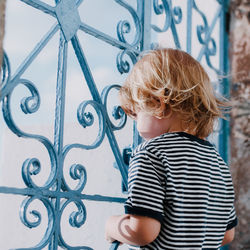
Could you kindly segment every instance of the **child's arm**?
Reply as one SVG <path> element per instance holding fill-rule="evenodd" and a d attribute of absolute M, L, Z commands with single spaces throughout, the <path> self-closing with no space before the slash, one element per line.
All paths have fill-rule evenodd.
<path fill-rule="evenodd" d="M 223 242 L 222 240 L 222 245 L 220 246 L 223 246 L 227 244 L 228 244 L 233 241 L 235 233 L 235 228 L 233 228 L 231 229 L 226 231 L 224 237 Z"/>
<path fill-rule="evenodd" d="M 158 235 L 160 231 L 161 225 L 159 221 L 155 219 L 149 217 L 143 216 L 139 216 L 126 214 L 126 215 L 115 216 L 111 216 L 108 220 L 106 224 L 106 239 L 111 242 L 115 240 L 119 241 L 119 242 L 128 244 L 132 245 L 143 246 L 148 244 L 154 240 Z"/>

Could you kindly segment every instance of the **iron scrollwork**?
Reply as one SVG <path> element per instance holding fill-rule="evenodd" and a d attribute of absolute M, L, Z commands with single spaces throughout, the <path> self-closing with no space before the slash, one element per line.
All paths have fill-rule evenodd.
<path fill-rule="evenodd" d="M 196 31 L 197 33 L 197 37 L 199 42 L 203 47 L 197 59 L 200 61 L 204 53 L 205 55 L 206 61 L 208 66 L 212 69 L 218 74 L 219 74 L 223 73 L 219 69 L 213 66 L 210 59 L 211 56 L 215 56 L 217 52 L 217 48 L 216 44 L 215 39 L 211 37 L 211 34 L 213 30 L 214 26 L 216 22 L 219 18 L 219 16 L 222 10 L 222 6 L 220 6 L 215 14 L 214 19 L 211 25 L 209 27 L 208 22 L 206 16 L 198 7 L 195 0 L 193 0 L 193 7 L 196 12 L 201 16 L 203 23 L 203 25 L 197 25 Z"/>
<path fill-rule="evenodd" d="M 134 39 L 132 43 L 129 44 L 134 47 L 135 47 L 140 44 L 138 43 L 141 41 L 142 35 L 142 29 L 140 20 L 137 12 L 128 4 L 123 0 L 115 0 L 115 2 L 116 2 L 123 7 L 126 8 L 131 15 L 133 19 L 135 27 L 135 35 Z M 118 39 L 123 42 L 126 43 L 128 43 L 124 35 L 130 33 L 131 29 L 131 25 L 130 24 L 127 20 L 122 20 L 124 21 L 119 21 L 119 23 L 117 25 L 117 31 Z M 141 1 L 137 1 L 137 4 L 141 4 Z"/>
<path fill-rule="evenodd" d="M 29 139 L 34 139 L 40 141 L 44 145 L 47 150 L 50 157 L 51 169 L 49 176 L 47 180 L 43 186 L 39 186 L 32 180 L 32 176 L 40 174 L 41 166 L 40 160 L 36 158 L 26 159 L 23 164 L 22 169 L 22 177 L 24 182 L 27 187 L 36 191 L 38 195 L 27 196 L 27 198 L 22 202 L 20 210 L 20 219 L 24 225 L 30 228 L 38 227 L 40 225 L 42 216 L 37 210 L 33 210 L 30 212 L 33 217 L 33 221 L 29 220 L 27 216 L 27 212 L 31 203 L 36 200 L 38 200 L 42 202 L 47 211 L 48 219 L 48 223 L 46 231 L 42 239 L 36 246 L 32 247 L 32 249 L 41 249 L 45 247 L 49 242 L 51 240 L 55 225 L 55 209 L 52 204 L 51 200 L 46 197 L 38 194 L 44 191 L 48 191 L 53 185 L 56 180 L 58 159 L 56 153 L 52 144 L 49 139 L 43 136 L 30 134 L 23 131 L 17 126 L 13 119 L 12 115 L 12 111 L 10 106 L 12 94 L 15 88 L 4 97 L 2 104 L 3 116 L 6 123 L 10 130 L 18 136 Z M 20 106 L 23 113 L 28 114 L 33 114 L 39 109 L 40 105 L 40 97 L 39 93 L 34 84 L 30 81 L 26 79 L 20 79 L 16 85 L 16 86 L 23 85 L 30 91 L 31 95 L 27 97 L 22 98 L 20 102 Z M 6 81 L 5 86 L 10 82 Z M 7 56 L 5 53 L 5 59 Z"/>
<path fill-rule="evenodd" d="M 11 100 L 12 92 L 5 96 L 2 104 L 3 114 L 6 123 L 12 132 L 16 134 L 17 136 L 26 138 L 33 139 L 40 141 L 45 147 L 48 151 L 50 157 L 51 167 L 51 172 L 49 177 L 44 186 L 39 188 L 48 189 L 52 186 L 56 176 L 57 162 L 57 157 L 53 146 L 49 139 L 43 136 L 30 134 L 27 133 L 18 128 L 12 117 L 10 105 Z M 31 96 L 22 98 L 20 106 L 22 110 L 25 114 L 31 114 L 35 112 L 39 109 L 40 103 L 40 97 L 38 92 L 36 88 L 33 83 L 25 79 L 20 79 L 18 84 L 21 84 L 28 88 L 31 93 Z M 28 159 L 24 162 L 22 170 L 22 174 L 25 184 L 29 187 L 38 188 L 38 187 L 32 180 L 31 175 L 37 175 L 40 171 L 40 163 L 38 159 Z"/>
<path fill-rule="evenodd" d="M 137 55 L 134 53 L 128 50 L 124 50 L 124 51 L 119 52 L 116 59 L 117 66 L 118 70 L 121 74 L 126 73 L 128 73 L 130 70 L 130 64 L 128 60 L 124 58 L 126 57 L 124 56 L 128 56 L 134 65 L 137 61 Z"/>
<path fill-rule="evenodd" d="M 32 204 L 38 201 L 46 208 L 48 220 L 46 231 L 37 245 L 27 249 L 42 249 L 46 247 L 56 250 L 59 246 L 65 249 L 79 249 L 93 250 L 87 246 L 70 246 L 63 237 L 60 225 L 65 209 L 74 203 L 75 208 L 68 218 L 70 226 L 78 228 L 84 225 L 87 217 L 87 212 L 83 200 L 88 199 L 99 201 L 117 202 L 122 203 L 125 199 L 95 195 L 93 196 L 84 194 L 84 190 L 87 180 L 87 172 L 85 166 L 76 162 L 70 166 L 68 173 L 71 179 L 78 183 L 72 189 L 67 182 L 63 171 L 65 159 L 70 151 L 77 148 L 84 150 L 94 149 L 100 146 L 106 134 L 110 144 L 123 180 L 123 184 L 127 189 L 127 164 L 121 154 L 113 132 L 123 129 L 127 120 L 127 116 L 119 105 L 114 106 L 112 116 L 117 122 L 113 122 L 107 107 L 108 99 L 112 90 L 119 90 L 119 85 L 110 85 L 104 88 L 100 95 L 97 89 L 86 59 L 76 34 L 78 30 L 83 31 L 121 50 L 117 55 L 116 60 L 117 68 L 120 73 L 129 73 L 131 65 L 137 63 L 137 58 L 142 49 L 143 29 L 142 16 L 143 0 L 136 0 L 137 11 L 124 0 L 113 0 L 119 5 L 126 10 L 132 19 L 132 24 L 127 20 L 119 21 L 116 28 L 117 38 L 112 37 L 82 22 L 77 9 L 83 1 L 79 0 L 74 0 L 69 13 L 67 7 L 73 1 L 69 0 L 55 1 L 55 7 L 38 0 L 19 0 L 53 17 L 56 22 L 44 37 L 31 52 L 18 69 L 16 73 L 11 77 L 10 65 L 7 54 L 4 52 L 0 85 L 3 116 L 6 124 L 13 133 L 20 137 L 38 141 L 46 148 L 50 161 L 50 173 L 44 185 L 36 185 L 34 176 L 39 176 L 43 167 L 41 160 L 35 157 L 26 159 L 22 166 L 22 178 L 26 188 L 18 191 L 14 189 L 13 194 L 20 194 L 26 197 L 21 204 L 20 213 L 20 218 L 25 227 L 36 228 L 41 224 L 43 216 L 38 208 L 31 210 Z M 24 72 L 52 38 L 59 31 L 60 33 L 57 84 L 57 99 L 55 113 L 55 137 L 53 142 L 44 136 L 28 133 L 21 130 L 14 121 L 10 104 L 13 92 L 17 86 L 23 86 L 31 93 L 20 101 L 20 108 L 24 114 L 31 115 L 39 111 L 41 99 L 40 94 L 35 84 L 29 80 L 21 78 Z M 98 123 L 98 133 L 93 143 L 87 144 L 74 143 L 63 146 L 63 132 L 65 96 L 65 75 L 67 60 L 67 43 L 71 43 L 87 83 L 93 99 L 81 102 L 78 107 L 76 117 L 83 129 Z M 163 27 L 147 22 L 154 31 L 163 33 L 170 29 L 177 48 L 181 48 L 176 26 L 183 21 L 183 14 L 180 6 L 173 6 L 172 0 L 153 0 L 152 9 L 156 15 L 166 15 Z M 201 16 L 203 24 L 197 26 L 197 35 L 199 43 L 204 47 L 199 56 L 205 55 L 208 66 L 219 72 L 211 63 L 210 57 L 215 55 L 217 51 L 215 39 L 210 36 L 215 23 L 209 27 L 205 14 L 200 11 L 194 0 L 190 0 L 192 4 L 192 8 Z M 222 10 L 221 5 L 214 18 L 214 22 L 219 18 Z M 117 249 L 120 243 L 115 242 L 110 249 Z M 0 193 L 11 192 L 5 188 L 0 187 Z M 74 30 L 70 25 L 70 21 L 74 22 Z M 87 111 L 88 106 L 95 111 Z M 126 159 L 128 159 L 129 152 L 126 152 Z M 223 2 L 217 0 L 218 5 Z M 29 211 L 32 216 L 27 216 Z M 128 37 L 133 35 L 132 40 Z M 94 120 L 96 116 L 98 121 Z"/>
<path fill-rule="evenodd" d="M 153 8 L 156 15 L 161 15 L 165 13 L 165 20 L 163 28 L 161 28 L 155 25 L 152 25 L 152 28 L 157 32 L 166 32 L 171 26 L 172 22 L 174 22 L 174 24 L 180 24 L 182 20 L 182 11 L 181 7 L 178 6 L 172 7 L 172 1 L 165 0 L 161 0 L 162 3 L 159 3 L 159 0 L 154 0 L 153 3 Z"/>
<path fill-rule="evenodd" d="M 173 7 L 172 4 L 172 0 L 161 0 L 161 3 L 159 3 L 159 0 L 154 0 L 153 3 L 153 8 L 156 15 L 163 15 L 163 13 L 165 17 L 165 21 L 163 27 L 164 28 L 161 28 L 154 24 L 151 25 L 152 29 L 159 33 L 165 32 L 169 29 L 171 29 L 176 47 L 181 48 L 177 30 L 176 29 L 176 25 L 181 23 L 182 21 L 182 11 L 181 7 L 177 6 Z"/>
<path fill-rule="evenodd" d="M 77 208 L 77 211 L 72 212 L 70 215 L 69 220 L 69 224 L 73 227 L 79 228 L 80 227 L 85 223 L 87 214 L 86 213 L 86 209 L 81 199 L 77 198 L 71 198 L 63 203 L 61 207 L 59 215 L 59 219 L 61 220 L 64 210 L 70 203 L 74 203 Z M 65 249 L 80 250 L 92 250 L 94 249 L 87 246 L 77 246 L 73 247 L 68 244 L 67 244 L 62 235 L 61 229 L 60 228 L 59 237 L 59 245 Z"/>
<path fill-rule="evenodd" d="M 0 75 L 1 76 L 0 83 L 0 89 L 2 89 L 7 83 L 8 81 L 9 83 L 11 73 L 10 70 L 10 65 L 8 57 L 6 53 L 4 51 L 3 53 L 3 59 Z"/>
<path fill-rule="evenodd" d="M 120 120 L 119 124 L 117 125 L 116 125 L 111 122 L 111 120 L 107 114 L 107 117 L 109 119 L 109 123 L 110 123 L 113 130 L 118 130 L 122 129 L 125 125 L 127 120 L 127 116 L 126 115 L 120 106 L 114 106 L 113 109 L 112 116 L 113 116 L 115 120 Z M 108 96 L 111 90 L 114 89 L 118 90 L 120 89 L 120 85 L 109 85 L 111 86 L 106 86 L 102 92 L 101 96 L 102 98 L 103 103 L 107 113 L 107 104 Z"/>
<path fill-rule="evenodd" d="M 16 250 L 26 249 L 30 249 L 35 250 L 42 249 L 51 241 L 55 227 L 55 211 L 51 201 L 47 198 L 43 197 L 38 197 L 34 196 L 32 197 L 28 197 L 22 202 L 20 210 L 20 216 L 21 220 L 26 227 L 33 228 L 39 226 L 41 222 L 41 214 L 37 210 L 33 210 L 29 213 L 34 217 L 33 222 L 28 219 L 27 213 L 29 209 L 30 203 L 31 205 L 33 201 L 38 200 L 42 202 L 47 211 L 48 221 L 48 223 L 46 231 L 41 241 L 35 246 L 31 248 L 19 248 Z"/>
<path fill-rule="evenodd" d="M 119 41 L 129 45 L 134 48 L 137 49 L 139 48 L 142 37 L 142 27 L 140 19 L 137 12 L 128 4 L 125 1 L 121 0 L 115 0 L 118 4 L 127 9 L 129 13 L 130 13 L 133 19 L 135 28 L 135 35 L 133 41 L 129 43 L 126 38 L 125 35 L 131 32 L 131 24 L 126 20 L 119 21 L 117 25 L 117 34 Z M 130 65 L 128 61 L 124 58 L 125 55 L 129 56 L 133 64 L 135 64 L 137 60 L 137 56 L 134 52 L 129 49 L 126 49 L 118 53 L 116 63 L 117 61 L 117 66 L 118 70 L 121 74 L 126 73 L 128 73 L 130 69 Z M 143 1 L 137 0 L 137 9 L 140 9 L 139 5 L 141 5 Z"/>

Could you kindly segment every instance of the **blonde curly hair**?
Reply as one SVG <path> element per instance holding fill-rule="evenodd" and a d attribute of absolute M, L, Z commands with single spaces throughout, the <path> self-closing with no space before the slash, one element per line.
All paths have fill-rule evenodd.
<path fill-rule="evenodd" d="M 213 130 L 214 120 L 219 117 L 224 118 L 223 113 L 229 105 L 226 99 L 221 100 L 215 96 L 211 82 L 207 74 L 199 62 L 187 53 L 181 50 L 166 48 L 168 49 L 159 49 L 150 51 L 145 55 L 136 63 L 119 92 L 121 105 L 126 114 L 135 119 L 136 114 L 139 110 L 143 110 L 153 116 L 160 118 L 166 117 L 169 110 L 177 113 L 183 122 L 183 126 L 187 128 L 189 127 L 193 128 L 194 134 L 199 137 L 204 138 L 208 136 Z"/>

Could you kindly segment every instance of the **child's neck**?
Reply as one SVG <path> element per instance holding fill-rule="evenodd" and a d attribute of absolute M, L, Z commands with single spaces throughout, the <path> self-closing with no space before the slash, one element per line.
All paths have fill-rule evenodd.
<path fill-rule="evenodd" d="M 186 122 L 185 124 L 178 114 L 174 113 L 168 118 L 164 118 L 162 119 L 167 119 L 166 122 L 167 125 L 168 123 L 168 126 L 166 126 L 167 131 L 166 132 L 170 133 L 179 132 L 183 132 L 196 136 L 196 133 L 195 126 L 191 124 L 188 125 L 188 127 Z M 205 139 L 200 137 L 199 137 L 201 139 Z"/>

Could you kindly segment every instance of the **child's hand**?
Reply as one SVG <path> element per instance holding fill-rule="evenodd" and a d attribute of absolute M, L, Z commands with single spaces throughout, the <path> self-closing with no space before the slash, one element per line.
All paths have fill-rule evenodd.
<path fill-rule="evenodd" d="M 106 233 L 105 236 L 106 240 L 110 243 L 112 243 L 116 240 L 111 237 Z"/>
<path fill-rule="evenodd" d="M 111 237 L 112 227 L 114 226 L 113 223 L 114 217 L 115 217 L 117 216 L 113 216 L 109 217 L 109 218 L 106 223 L 105 230 L 105 237 L 107 241 L 111 243 L 115 241 L 115 239 Z"/>
<path fill-rule="evenodd" d="M 121 224 L 129 218 L 130 216 L 126 214 L 123 215 L 113 216 L 109 217 L 106 223 L 105 230 L 105 237 L 107 241 L 111 243 L 115 241 L 120 242 L 120 246 L 123 242 L 126 242 L 127 241 L 129 236 L 126 236 L 125 230 L 123 233 L 121 229 Z"/>

